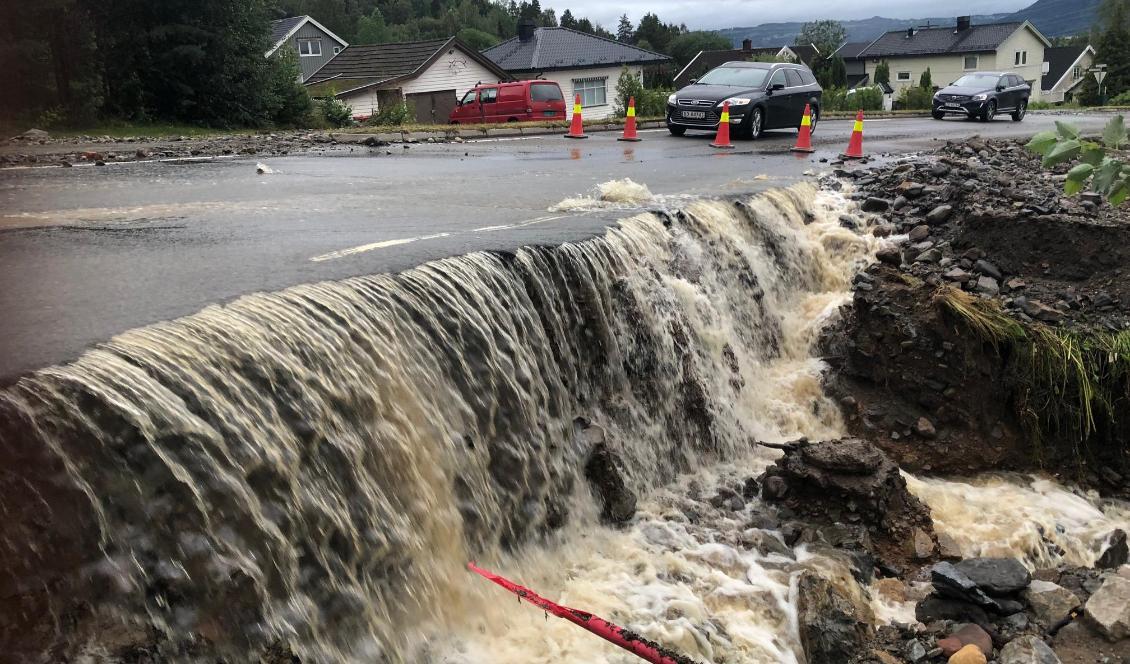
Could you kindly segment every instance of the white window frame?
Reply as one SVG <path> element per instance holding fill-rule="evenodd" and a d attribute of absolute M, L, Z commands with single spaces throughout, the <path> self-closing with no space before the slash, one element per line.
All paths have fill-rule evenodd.
<path fill-rule="evenodd" d="M 1083 71 L 1083 67 L 1080 65 L 1074 65 L 1072 73 L 1073 80 L 1081 80 L 1084 76 Z"/>
<path fill-rule="evenodd" d="M 978 69 L 979 65 L 979 55 L 967 55 L 963 57 L 963 71 L 973 71 Z M 971 67 L 968 63 L 971 58 L 973 60 L 973 64 Z"/>
<path fill-rule="evenodd" d="M 908 71 L 900 71 L 896 73 L 896 82 L 912 82 L 912 72 Z"/>
<path fill-rule="evenodd" d="M 1017 50 L 1014 54 L 1014 66 L 1025 66 L 1027 63 L 1027 50 Z"/>
<path fill-rule="evenodd" d="M 580 94 L 583 108 L 592 107 L 606 106 L 608 102 L 607 89 L 608 77 L 587 77 L 572 80 L 572 84 L 574 95 Z"/>
<path fill-rule="evenodd" d="M 322 55 L 321 38 L 301 38 L 296 40 L 300 57 L 321 57 Z M 304 52 L 304 46 L 309 48 L 305 49 L 309 52 Z M 316 53 L 313 47 L 316 46 Z"/>

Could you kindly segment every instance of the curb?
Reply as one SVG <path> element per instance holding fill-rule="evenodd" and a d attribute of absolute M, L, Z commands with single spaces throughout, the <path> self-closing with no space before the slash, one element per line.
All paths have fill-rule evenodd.
<path fill-rule="evenodd" d="M 455 128 L 445 131 L 404 131 L 369 133 L 356 132 L 340 133 L 326 133 L 328 137 L 340 144 L 362 144 L 372 139 L 388 143 L 447 142 L 457 138 L 461 140 L 474 140 L 486 138 L 499 138 L 564 134 L 566 127 L 547 127 L 525 126 L 510 127 L 502 126 L 495 128 L 473 129 L 463 129 Z M 622 131 L 624 126 L 619 123 L 585 124 L 585 132 L 599 132 Z M 637 123 L 637 129 L 652 129 L 665 127 L 664 121 L 659 120 L 646 120 Z"/>

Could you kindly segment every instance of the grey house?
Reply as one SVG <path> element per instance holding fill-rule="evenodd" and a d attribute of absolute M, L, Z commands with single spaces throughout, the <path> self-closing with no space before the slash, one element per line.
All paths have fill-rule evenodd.
<path fill-rule="evenodd" d="M 304 82 L 315 72 L 348 46 L 346 42 L 309 16 L 298 16 L 271 21 L 272 34 L 271 39 L 272 47 L 265 55 L 269 57 L 285 45 L 294 49 L 299 55 L 300 81 Z"/>

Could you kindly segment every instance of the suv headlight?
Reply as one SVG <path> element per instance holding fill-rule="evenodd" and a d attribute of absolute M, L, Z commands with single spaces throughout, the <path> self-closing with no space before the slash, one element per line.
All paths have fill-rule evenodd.
<path fill-rule="evenodd" d="M 667 103 L 670 105 L 676 105 L 676 94 L 673 93 L 668 96 Z"/>
<path fill-rule="evenodd" d="M 732 106 L 740 106 L 747 105 L 751 102 L 751 98 L 732 97 L 723 101 L 728 102 Z"/>
<path fill-rule="evenodd" d="M 981 93 L 983 94 L 978 94 L 973 96 L 972 99 L 975 101 L 984 101 L 988 99 L 988 94 L 986 93 Z"/>

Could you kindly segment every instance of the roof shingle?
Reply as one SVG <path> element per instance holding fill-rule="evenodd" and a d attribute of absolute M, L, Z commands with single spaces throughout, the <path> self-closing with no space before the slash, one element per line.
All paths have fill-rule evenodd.
<path fill-rule="evenodd" d="M 906 30 L 892 31 L 886 33 L 860 52 L 858 57 L 865 58 L 982 52 L 995 51 L 1003 42 L 1024 24 L 1022 21 L 995 24 L 975 25 L 960 31 L 955 30 L 953 26 L 937 28 L 922 28 L 915 31 L 914 35 L 909 37 Z"/>
<path fill-rule="evenodd" d="M 1045 60 L 1049 65 L 1049 72 L 1042 77 L 1042 90 L 1050 90 L 1055 85 L 1088 47 L 1084 45 L 1070 46 L 1045 48 Z"/>
<path fill-rule="evenodd" d="M 438 39 L 414 42 L 391 43 L 374 45 L 353 45 L 346 48 L 310 77 L 307 82 L 311 84 L 331 79 L 364 80 L 372 81 L 386 80 L 410 74 L 426 62 L 442 47 L 450 40 Z"/>
<path fill-rule="evenodd" d="M 296 26 L 307 18 L 306 16 L 295 16 L 271 21 L 271 45 L 277 44 L 281 40 Z"/>
<path fill-rule="evenodd" d="M 527 72 L 627 64 L 637 64 L 660 63 L 670 61 L 671 57 L 629 45 L 565 28 L 537 28 L 533 38 L 528 41 L 521 41 L 517 36 L 482 52 L 504 70 L 514 72 Z"/>

